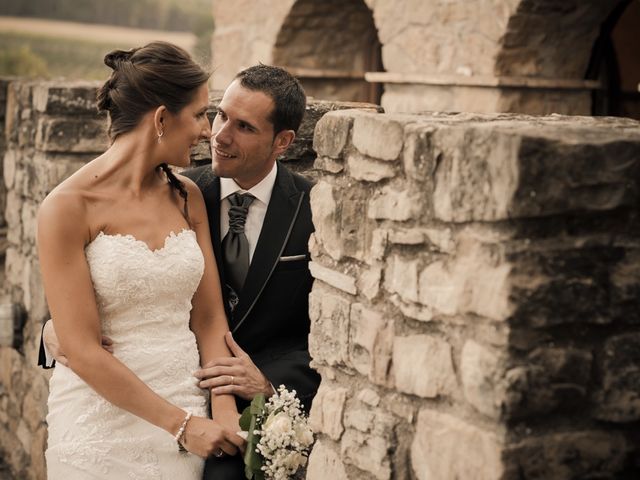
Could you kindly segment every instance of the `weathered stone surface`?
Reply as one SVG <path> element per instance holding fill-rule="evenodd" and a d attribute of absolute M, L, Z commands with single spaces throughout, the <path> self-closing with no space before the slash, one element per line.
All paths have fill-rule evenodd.
<path fill-rule="evenodd" d="M 590 477 L 595 478 L 616 478 L 616 474 L 622 469 L 629 448 L 622 434 L 618 433 L 599 431 L 579 431 L 563 433 L 552 433 L 525 440 L 505 451 L 505 478 L 548 479 L 554 478 L 562 479 Z"/>
<path fill-rule="evenodd" d="M 348 390 L 326 382 L 322 382 L 313 403 L 309 419 L 310 425 L 315 433 L 324 433 L 334 440 L 339 440 L 344 430 L 342 419 L 343 417 L 344 406 L 347 396 Z"/>
<path fill-rule="evenodd" d="M 337 271 L 327 268 L 316 262 L 310 262 L 309 268 L 313 277 L 333 287 L 353 295 L 357 294 L 356 280 L 355 278 Z"/>
<path fill-rule="evenodd" d="M 336 190 L 326 182 L 320 181 L 311 191 L 311 202 L 313 213 L 313 219 L 316 230 L 316 238 L 331 257 L 336 260 L 340 260 L 345 256 L 363 260 L 365 256 L 365 249 L 368 242 L 368 231 L 367 224 L 362 224 L 362 229 L 355 226 L 361 224 L 366 202 L 366 193 L 358 189 L 343 190 L 338 194 Z"/>
<path fill-rule="evenodd" d="M 325 156 L 335 159 L 341 158 L 343 150 L 347 143 L 353 122 L 353 114 L 348 111 L 337 111 L 328 113 L 321 118 L 316 125 L 313 137 L 313 148 L 319 157 Z"/>
<path fill-rule="evenodd" d="M 101 120 L 57 118 L 40 119 L 36 136 L 36 148 L 41 151 L 50 152 L 101 153 L 107 149 L 109 144 L 107 139 L 105 122 Z"/>
<path fill-rule="evenodd" d="M 374 114 L 360 114 L 355 117 L 353 125 L 353 144 L 358 151 L 364 155 L 386 161 L 393 161 L 397 159 L 403 147 L 403 142 L 404 132 L 401 124 L 392 119 L 382 115 Z"/>
<path fill-rule="evenodd" d="M 405 221 L 419 217 L 423 204 L 422 198 L 418 193 L 414 193 L 407 190 L 398 190 L 387 186 L 375 192 L 369 203 L 367 214 L 369 218 L 376 219 L 385 219 L 397 221 Z"/>
<path fill-rule="evenodd" d="M 321 441 L 317 441 L 310 456 L 306 476 L 307 480 L 323 480 L 329 478 L 333 480 L 348 480 L 344 464 L 338 453 Z"/>
<path fill-rule="evenodd" d="M 349 430 L 344 433 L 341 443 L 341 455 L 344 460 L 354 465 L 360 469 L 370 474 L 375 478 L 379 480 L 388 480 L 391 476 L 391 469 L 388 454 L 388 443 L 383 437 L 375 435 L 366 434 L 358 431 Z"/>
<path fill-rule="evenodd" d="M 86 115 L 97 116 L 96 103 L 96 96 L 99 82 L 68 82 L 65 86 L 59 82 L 54 82 L 50 83 L 44 83 L 36 85 L 33 90 L 33 105 L 36 111 L 52 115 L 63 115 L 68 116 L 82 114 Z"/>
<path fill-rule="evenodd" d="M 384 278 L 385 278 L 385 288 L 388 292 L 398 294 L 403 300 L 417 302 L 418 300 L 418 280 L 419 260 L 402 258 L 398 255 L 394 255 L 388 257 Z"/>
<path fill-rule="evenodd" d="M 366 376 L 374 383 L 383 385 L 387 383 L 393 345 L 393 322 L 385 320 L 381 313 L 365 307 L 361 304 L 357 303 L 351 305 L 349 353 L 351 363 L 359 373 Z"/>
<path fill-rule="evenodd" d="M 391 178 L 395 176 L 395 171 L 392 165 L 374 160 L 356 153 L 348 154 L 347 161 L 350 176 L 357 180 L 368 182 L 378 182 L 385 179 Z"/>
<path fill-rule="evenodd" d="M 502 378 L 506 367 L 505 360 L 501 354 L 495 350 L 479 344 L 473 340 L 467 340 L 463 347 L 461 355 L 461 377 L 464 394 L 467 401 L 480 412 L 492 418 L 497 419 L 501 417 L 501 399 L 496 397 L 500 394 L 495 390 Z"/>
<path fill-rule="evenodd" d="M 426 127 L 421 124 L 410 124 L 405 127 L 405 137 L 403 157 L 404 169 L 408 177 L 414 180 L 425 182 L 424 188 L 427 190 L 433 188 L 433 176 L 436 165 L 436 159 L 431 144 L 431 136 L 435 129 L 434 127 Z"/>
<path fill-rule="evenodd" d="M 404 337 L 397 336 L 394 341 L 393 350 L 393 369 L 396 387 L 399 391 L 427 398 L 450 395 L 456 387 L 456 376 L 453 368 L 451 346 L 443 340 L 426 335 L 413 335 Z"/>
<path fill-rule="evenodd" d="M 310 305 L 311 332 L 309 342 L 309 350 L 314 361 L 327 365 L 346 364 L 348 360 L 348 344 L 342 340 L 348 338 L 349 332 L 350 303 L 340 296 L 330 292 L 326 289 L 315 287 L 309 297 Z"/>
<path fill-rule="evenodd" d="M 640 333 L 634 332 L 613 336 L 606 340 L 603 347 L 601 368 L 602 372 L 601 386 L 594 396 L 595 403 L 594 416 L 602 420 L 617 422 L 628 422 L 640 419 Z"/>
<path fill-rule="evenodd" d="M 443 479 L 463 479 L 494 480 L 503 478 L 503 467 L 501 456 L 503 449 L 503 441 L 500 436 L 492 432 L 467 423 L 449 414 L 436 412 L 425 408 L 419 412 L 415 435 L 411 448 L 411 463 L 414 475 L 420 480 Z"/>
<path fill-rule="evenodd" d="M 310 198 L 313 214 L 313 220 L 315 228 L 315 235 L 316 239 L 333 259 L 338 260 L 343 257 L 343 248 L 339 230 L 338 208 L 332 185 L 324 181 L 320 181 L 315 185 L 311 191 Z"/>
<path fill-rule="evenodd" d="M 443 128 L 434 134 L 434 142 L 440 151 L 441 158 L 435 178 L 434 204 L 436 218 L 446 221 L 497 220 L 550 215 L 575 210 L 602 211 L 636 204 L 640 195 L 640 187 L 639 132 L 613 134 L 610 128 L 595 128 L 591 125 L 582 126 L 578 122 L 561 128 L 552 121 L 543 121 L 534 128 L 524 123 L 519 130 L 516 122 L 494 122 L 473 126 Z"/>
<path fill-rule="evenodd" d="M 375 407 L 379 404 L 380 400 L 380 396 L 373 389 L 365 388 L 358 393 L 357 398 L 362 402 L 370 406 Z"/>
<path fill-rule="evenodd" d="M 334 174 L 338 174 L 344 170 L 344 163 L 340 161 L 328 157 L 324 157 L 319 156 L 315 160 L 313 164 L 313 169 L 323 171 Z"/>
<path fill-rule="evenodd" d="M 473 313 L 496 320 L 506 320 L 513 310 L 510 301 L 510 295 L 511 291 L 509 278 L 511 267 L 508 262 L 501 262 L 501 258 L 477 246 L 471 246 L 458 257 L 447 262 L 443 261 L 436 261 L 426 266 L 419 275 L 419 302 L 448 315 L 452 315 L 460 313 Z"/>
<path fill-rule="evenodd" d="M 357 288 L 368 300 L 372 300 L 379 294 L 382 274 L 382 269 L 379 267 L 373 267 L 369 268 L 363 268 L 360 270 L 360 274 L 357 281 Z"/>

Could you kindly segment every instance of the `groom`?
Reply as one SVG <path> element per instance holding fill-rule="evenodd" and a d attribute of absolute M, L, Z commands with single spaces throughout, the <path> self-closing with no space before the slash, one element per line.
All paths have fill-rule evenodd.
<path fill-rule="evenodd" d="M 308 266 L 308 241 L 313 229 L 309 199 L 311 183 L 275 161 L 292 144 L 306 108 L 306 98 L 300 83 L 286 71 L 278 67 L 259 65 L 241 71 L 224 93 L 212 126 L 211 147 L 213 163 L 183 173 L 196 182 L 204 196 L 225 306 L 231 332 L 225 337 L 234 357 L 214 360 L 196 373 L 202 388 L 211 388 L 212 393 L 235 393 L 240 410 L 258 393 L 273 394 L 273 388 L 283 384 L 290 390 L 294 390 L 308 411 L 321 379 L 309 365 L 308 338 L 310 326 L 307 304 L 312 282 Z M 203 480 L 240 480 L 245 478 L 242 457 L 237 455 L 232 457 L 208 458 Z M 59 353 L 53 332 L 45 340 L 52 353 Z M 42 345 L 40 364 L 46 363 Z"/>
<path fill-rule="evenodd" d="M 227 341 L 236 358 L 219 359 L 196 373 L 203 387 L 212 388 L 212 393 L 232 393 L 239 397 L 239 406 L 243 407 L 257 393 L 271 394 L 280 384 L 296 391 L 304 406 L 309 409 L 321 378 L 309 365 L 308 340 L 309 328 L 308 301 L 312 280 L 308 266 L 308 241 L 313 229 L 309 200 L 310 182 L 275 161 L 292 144 L 306 108 L 306 98 L 300 83 L 282 68 L 258 64 L 240 72 L 224 93 L 212 126 L 211 147 L 213 163 L 184 172 L 201 188 L 206 204 L 213 243 L 232 335 L 227 334 Z M 237 456 L 208 459 L 204 479 L 244 479 L 242 458 Z"/>

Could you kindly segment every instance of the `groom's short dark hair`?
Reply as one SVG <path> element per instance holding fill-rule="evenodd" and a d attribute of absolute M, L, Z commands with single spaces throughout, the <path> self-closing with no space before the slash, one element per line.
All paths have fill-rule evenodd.
<path fill-rule="evenodd" d="M 239 80 L 241 85 L 249 90 L 262 92 L 269 96 L 275 103 L 274 109 L 269 119 L 274 127 L 274 135 L 284 130 L 292 130 L 296 133 L 302 121 L 306 107 L 306 96 L 303 88 L 298 80 L 283 68 L 263 64 L 259 64 L 243 70 L 234 77 Z"/>

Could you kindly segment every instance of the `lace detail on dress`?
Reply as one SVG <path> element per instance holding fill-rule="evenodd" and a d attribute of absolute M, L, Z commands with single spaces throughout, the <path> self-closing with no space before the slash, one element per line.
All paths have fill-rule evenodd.
<path fill-rule="evenodd" d="M 204 270 L 204 260 L 193 230 L 186 230 L 168 235 L 162 248 L 151 250 L 147 244 L 130 235 L 112 235 L 100 233 L 85 249 L 102 325 L 102 332 L 114 340 L 114 355 L 157 393 L 172 403 L 199 416 L 206 416 L 207 397 L 191 373 L 199 367 L 199 357 L 195 337 L 189 327 L 191 300 L 198 286 Z M 119 478 L 135 480 L 168 479 L 201 479 L 204 461 L 195 455 L 179 453 L 174 440 L 168 433 L 113 405 L 97 394 L 68 368 L 58 364 L 50 381 L 49 412 L 49 447 L 46 453 L 49 479 Z"/>

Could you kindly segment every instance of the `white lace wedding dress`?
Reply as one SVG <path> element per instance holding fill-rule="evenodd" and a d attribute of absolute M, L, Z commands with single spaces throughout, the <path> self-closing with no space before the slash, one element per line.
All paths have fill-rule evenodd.
<path fill-rule="evenodd" d="M 199 365 L 199 356 L 194 335 L 189 328 L 191 299 L 200 281 L 204 267 L 203 257 L 193 231 L 186 229 L 177 234 L 169 234 L 162 249 L 153 251 L 144 243 L 129 235 L 109 235 L 100 233 L 85 249 L 95 291 L 104 334 L 114 340 L 114 355 L 127 366 L 154 391 L 172 403 L 199 416 L 206 416 L 207 398 L 192 375 Z M 153 479 L 182 480 L 201 479 L 204 463 L 197 455 L 179 452 L 175 440 L 169 433 L 107 402 L 68 368 L 58 364 L 51 378 L 47 420 L 49 429 L 48 446 L 46 453 L 49 480 L 121 479 L 142 480 Z"/>

